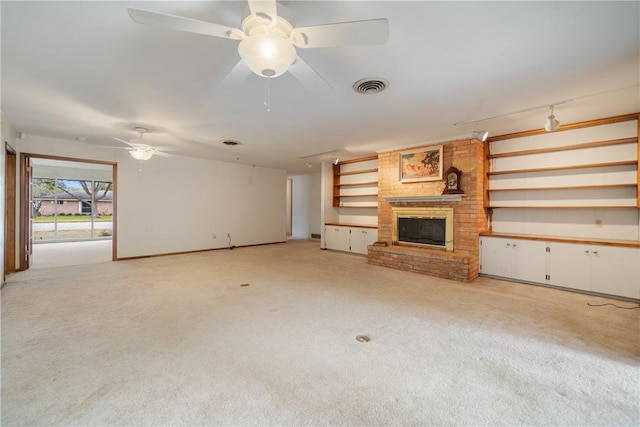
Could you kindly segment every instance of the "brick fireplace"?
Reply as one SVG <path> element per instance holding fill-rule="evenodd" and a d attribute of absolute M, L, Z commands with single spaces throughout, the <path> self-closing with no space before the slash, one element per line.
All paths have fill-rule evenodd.
<path fill-rule="evenodd" d="M 483 143 L 475 138 L 434 144 L 443 146 L 443 172 L 453 165 L 463 172 L 460 177 L 460 185 L 463 195 L 442 195 L 445 185 L 445 180 L 402 183 L 399 176 L 400 150 L 380 153 L 378 159 L 378 242 L 368 248 L 368 262 L 372 264 L 446 278 L 464 281 L 472 281 L 478 276 L 479 262 L 479 233 L 486 230 L 487 224 L 486 212 L 483 206 L 484 170 L 484 150 Z M 400 245 L 394 243 L 394 232 L 395 226 L 393 208 L 402 208 L 453 209 L 453 248 L 442 249 Z"/>

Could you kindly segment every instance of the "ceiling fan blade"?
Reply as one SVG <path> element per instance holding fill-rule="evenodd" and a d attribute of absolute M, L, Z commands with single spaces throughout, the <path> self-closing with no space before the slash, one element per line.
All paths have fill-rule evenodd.
<path fill-rule="evenodd" d="M 165 153 L 161 151 L 154 150 L 154 155 L 157 155 L 163 157 L 174 157 L 173 155 L 166 153 Z"/>
<path fill-rule="evenodd" d="M 313 48 L 362 45 L 383 44 L 387 42 L 389 33 L 388 19 L 382 18 L 381 19 L 365 20 L 295 28 L 291 34 L 291 39 L 295 46 L 302 48 Z"/>
<path fill-rule="evenodd" d="M 240 86 L 243 82 L 252 72 L 244 60 L 240 60 L 227 75 L 222 81 L 222 85 L 226 87 L 232 88 Z"/>
<path fill-rule="evenodd" d="M 92 143 L 91 147 L 93 148 L 97 148 L 114 149 L 118 149 L 131 150 L 131 148 L 129 147 L 112 146 L 106 145 L 93 145 Z"/>
<path fill-rule="evenodd" d="M 322 94 L 332 89 L 331 85 L 327 82 L 306 62 L 298 56 L 288 70 L 296 78 L 305 86 L 313 92 L 317 94 Z"/>
<path fill-rule="evenodd" d="M 252 15 L 266 28 L 270 28 L 274 27 L 277 23 L 277 7 L 276 0 L 248 0 L 249 7 Z"/>
<path fill-rule="evenodd" d="M 129 142 L 125 140 L 119 138 L 113 137 L 114 140 L 125 144 L 132 148 L 135 148 L 135 146 Z"/>
<path fill-rule="evenodd" d="M 237 40 L 242 40 L 246 35 L 239 29 L 217 24 L 174 15 L 134 8 L 129 8 L 128 12 L 131 18 L 136 22 L 142 24 L 147 24 L 169 29 L 230 39 Z"/>

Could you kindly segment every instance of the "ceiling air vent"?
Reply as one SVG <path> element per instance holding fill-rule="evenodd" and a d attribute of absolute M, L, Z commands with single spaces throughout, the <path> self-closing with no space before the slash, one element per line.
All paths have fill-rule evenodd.
<path fill-rule="evenodd" d="M 222 143 L 228 146 L 236 146 L 240 144 L 238 141 L 232 140 L 223 140 Z"/>
<path fill-rule="evenodd" d="M 386 89 L 389 83 L 386 80 L 377 78 L 366 78 L 358 81 L 353 84 L 353 88 L 357 93 L 364 94 L 375 94 L 380 92 Z"/>

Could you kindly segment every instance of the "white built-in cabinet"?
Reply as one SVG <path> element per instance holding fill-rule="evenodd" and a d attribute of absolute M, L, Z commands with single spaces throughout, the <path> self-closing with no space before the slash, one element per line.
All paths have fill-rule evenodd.
<path fill-rule="evenodd" d="M 615 246 L 595 243 L 573 243 L 557 241 L 529 240 L 522 238 L 510 238 L 481 236 L 480 274 L 531 283 L 547 285 L 593 293 L 640 300 L 640 247 Z"/>
<path fill-rule="evenodd" d="M 549 283 L 552 285 L 636 299 L 640 299 L 640 248 L 620 247 L 605 245 L 583 244 L 552 242 L 550 244 L 549 271 Z"/>
<path fill-rule="evenodd" d="M 336 250 L 341 251 L 348 252 L 350 247 L 350 238 L 349 234 L 350 230 L 350 227 L 337 225 L 325 225 L 325 249 Z"/>
<path fill-rule="evenodd" d="M 348 226 L 331 224 L 325 224 L 325 249 L 347 252 L 366 255 L 368 251 L 367 246 L 373 244 L 377 238 L 377 229 L 373 227 Z"/>
<path fill-rule="evenodd" d="M 516 239 L 498 238 L 489 238 L 481 237 L 481 244 L 482 257 L 481 268 L 481 273 L 488 275 L 530 282 L 544 282 L 546 274 L 546 261 L 547 263 L 546 243 L 539 241 L 528 241 Z"/>

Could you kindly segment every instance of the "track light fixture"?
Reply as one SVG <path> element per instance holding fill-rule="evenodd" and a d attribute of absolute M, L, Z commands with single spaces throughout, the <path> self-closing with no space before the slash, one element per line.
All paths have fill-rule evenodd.
<path fill-rule="evenodd" d="M 489 132 L 487 131 L 473 131 L 472 133 L 472 137 L 477 139 L 483 142 L 488 138 Z"/>
<path fill-rule="evenodd" d="M 554 107 L 552 104 L 550 107 L 550 114 L 547 118 L 547 120 L 544 127 L 547 132 L 551 132 L 556 131 L 559 127 L 560 123 L 559 122 L 555 117 L 554 113 L 553 112 Z"/>
<path fill-rule="evenodd" d="M 339 163 L 339 159 L 337 157 L 333 157 L 332 156 L 331 161 L 334 165 L 337 165 Z"/>

